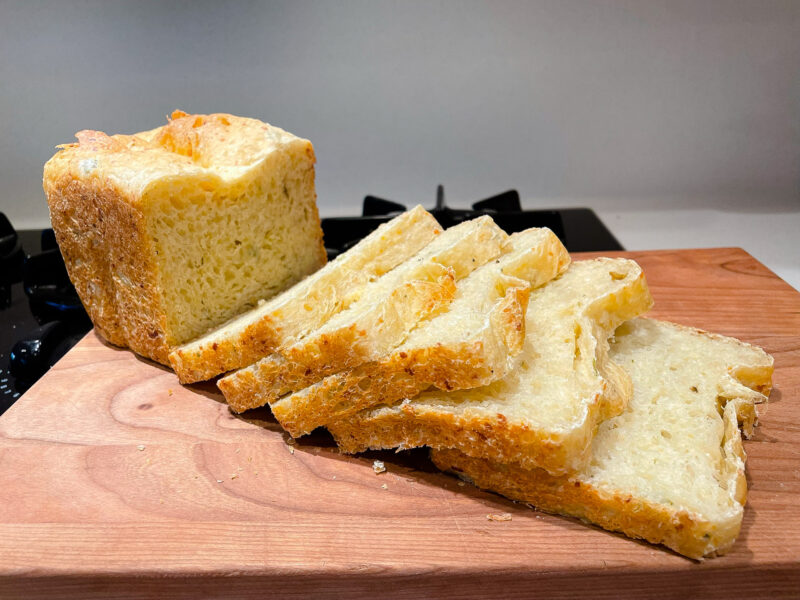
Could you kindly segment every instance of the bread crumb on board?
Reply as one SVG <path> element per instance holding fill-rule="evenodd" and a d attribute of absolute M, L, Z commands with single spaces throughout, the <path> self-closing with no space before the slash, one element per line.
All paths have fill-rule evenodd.
<path fill-rule="evenodd" d="M 511 521 L 513 516 L 509 513 L 501 513 L 499 514 L 487 514 L 486 516 L 487 520 L 492 521 L 500 522 L 507 521 Z"/>
<path fill-rule="evenodd" d="M 378 474 L 386 472 L 387 470 L 383 461 L 377 460 L 376 459 L 373 463 L 373 469 L 376 474 Z"/>
<path fill-rule="evenodd" d="M 389 489 L 388 488 L 388 485 L 384 483 L 384 484 L 381 485 L 381 488 L 385 490 Z"/>
<path fill-rule="evenodd" d="M 140 445 L 137 445 L 137 450 L 140 451 L 144 451 L 146 447 L 146 446 L 142 444 L 138 444 Z"/>

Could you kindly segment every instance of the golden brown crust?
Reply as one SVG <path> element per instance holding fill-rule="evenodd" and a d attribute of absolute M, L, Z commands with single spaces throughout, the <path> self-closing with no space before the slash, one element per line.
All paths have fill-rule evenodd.
<path fill-rule="evenodd" d="M 499 493 L 511 499 L 528 503 L 540 510 L 587 520 L 609 530 L 622 532 L 631 537 L 643 539 L 655 544 L 662 544 L 690 558 L 699 559 L 712 553 L 721 554 L 730 548 L 739 532 L 741 524 L 741 514 L 723 522 L 713 523 L 698 514 L 683 510 L 678 510 L 618 491 L 614 492 L 600 489 L 586 482 L 566 476 L 554 476 L 541 469 L 526 470 L 517 465 L 496 463 L 483 459 L 469 457 L 455 450 L 433 450 L 431 456 L 437 467 L 466 477 L 479 487 Z"/>
<path fill-rule="evenodd" d="M 454 344 L 440 344 L 394 352 L 381 360 L 368 362 L 351 370 L 330 376 L 296 394 L 282 398 L 271 404 L 273 414 L 290 434 L 297 437 L 331 422 L 347 418 L 361 410 L 380 404 L 392 404 L 403 399 L 412 397 L 431 386 L 444 390 L 469 389 L 490 383 L 506 374 L 510 357 L 520 353 L 524 336 L 524 320 L 530 288 L 526 285 L 508 288 L 506 296 L 494 307 L 490 316 L 490 327 L 475 338 Z"/>
<path fill-rule="evenodd" d="M 144 216 L 136 204 L 119 201 L 122 192 L 111 183 L 99 186 L 73 176 L 74 170 L 70 168 L 60 170 L 48 163 L 45 170 L 45 183 L 52 223 L 70 278 L 98 332 L 112 344 L 130 347 L 133 351 L 168 365 L 169 342 L 164 332 L 165 322 L 159 303 L 154 263 L 145 231 Z M 116 284 L 116 279 L 137 283 L 136 287 Z"/>
<path fill-rule="evenodd" d="M 392 293 L 391 298 L 356 323 L 316 336 L 295 347 L 279 348 L 278 353 L 268 356 L 249 367 L 235 372 L 219 380 L 217 384 L 232 409 L 237 412 L 259 407 L 276 400 L 283 394 L 304 388 L 323 377 L 344 369 L 352 368 L 370 359 L 372 350 L 371 341 L 376 337 L 380 338 L 384 326 L 392 329 L 400 325 L 425 319 L 448 304 L 456 293 L 455 274 L 451 268 L 434 265 L 442 274 L 434 281 L 415 280 L 406 283 Z"/>
<path fill-rule="evenodd" d="M 499 462 L 518 461 L 530 467 L 545 465 L 553 472 L 568 472 L 580 467 L 586 461 L 593 434 L 593 428 L 584 426 L 571 428 L 560 435 L 532 428 L 525 423 L 507 419 L 505 415 L 498 413 L 456 415 L 452 412 L 428 409 L 407 402 L 391 409 L 379 409 L 371 412 L 366 411 L 329 424 L 328 428 L 343 452 L 354 453 L 372 449 L 397 448 L 404 449 L 425 446 L 433 448 L 455 448 L 472 456 L 488 457 Z M 589 423 L 594 420 L 602 404 L 597 396 L 591 404 Z"/>
<path fill-rule="evenodd" d="M 218 374 L 225 373 L 238 367 L 253 364 L 261 358 L 275 351 L 281 343 L 283 338 L 280 332 L 280 328 L 270 314 L 249 325 L 241 335 L 234 338 L 223 338 L 197 348 L 177 347 L 169 356 L 170 364 L 182 383 L 192 383 L 209 379 Z"/>

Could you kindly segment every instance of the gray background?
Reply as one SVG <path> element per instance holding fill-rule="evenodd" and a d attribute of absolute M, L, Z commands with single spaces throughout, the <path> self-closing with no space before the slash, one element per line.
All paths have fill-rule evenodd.
<path fill-rule="evenodd" d="M 436 183 L 446 184 L 450 205 L 459 206 L 514 186 L 527 207 L 593 206 L 627 248 L 742 245 L 798 287 L 800 283 L 800 120 L 800 2 L 681 1 L 391 2 L 0 2 L 0 207 L 17 227 L 42 227 L 49 221 L 41 186 L 41 168 L 57 144 L 71 141 L 75 131 L 85 128 L 127 133 L 155 127 L 176 107 L 191 112 L 221 111 L 261 118 L 312 140 L 317 151 L 319 204 L 322 215 L 357 213 L 365 193 L 431 206 Z"/>

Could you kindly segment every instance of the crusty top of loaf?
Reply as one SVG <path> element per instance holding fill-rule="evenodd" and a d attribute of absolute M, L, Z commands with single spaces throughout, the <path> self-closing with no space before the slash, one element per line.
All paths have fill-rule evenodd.
<path fill-rule="evenodd" d="M 137 201 L 148 186 L 155 181 L 174 178 L 190 178 L 209 179 L 210 187 L 246 176 L 271 154 L 289 145 L 302 145 L 313 163 L 314 158 L 312 144 L 281 129 L 258 120 L 220 113 L 207 115 L 191 115 L 175 110 L 165 126 L 131 135 L 108 135 L 101 131 L 83 130 L 76 134 L 78 142 L 59 146 L 60 150 L 46 163 L 44 172 L 45 184 L 68 172 L 71 176 L 87 179 L 95 177 L 112 181 L 127 192 L 124 196 L 131 202 Z"/>

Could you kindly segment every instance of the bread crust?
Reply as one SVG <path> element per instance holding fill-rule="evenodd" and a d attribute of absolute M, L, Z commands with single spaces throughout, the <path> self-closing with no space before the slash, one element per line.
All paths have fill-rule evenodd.
<path fill-rule="evenodd" d="M 413 401 L 407 401 L 390 409 L 380 409 L 366 414 L 362 413 L 331 423 L 328 427 L 342 452 L 355 453 L 373 449 L 397 448 L 401 450 L 424 446 L 435 448 L 456 448 L 472 456 L 489 456 L 499 462 L 518 461 L 530 467 L 545 465 L 551 471 L 564 473 L 579 468 L 587 460 L 594 427 L 585 426 L 573 428 L 560 435 L 534 429 L 524 422 L 510 421 L 504 414 L 458 416 L 453 413 L 414 406 Z M 599 393 L 592 401 L 587 420 L 594 421 L 598 418 L 600 399 Z"/>
<path fill-rule="evenodd" d="M 368 410 L 329 424 L 328 428 L 343 452 L 353 453 L 371 449 L 429 446 L 433 448 L 455 448 L 470 456 L 481 457 L 501 462 L 518 462 L 528 468 L 540 467 L 556 474 L 569 473 L 581 468 L 589 458 L 590 447 L 597 425 L 604 420 L 621 412 L 632 395 L 631 379 L 620 367 L 608 359 L 607 338 L 620 323 L 647 311 L 653 303 L 642 270 L 636 265 L 622 288 L 596 299 L 587 306 L 586 312 L 594 322 L 593 334 L 596 341 L 595 368 L 602 381 L 601 386 L 586 404 L 582 417 L 569 426 L 558 430 L 537 428 L 523 420 L 514 420 L 501 413 L 492 414 L 477 410 L 450 411 L 424 405 L 412 398 L 397 406 Z"/>
<path fill-rule="evenodd" d="M 166 365 L 169 347 L 165 329 L 166 320 L 160 302 L 155 264 L 145 229 L 145 217 L 138 203 L 120 201 L 126 193 L 111 182 L 99 186 L 75 176 L 73 160 L 66 164 L 55 158 L 46 165 L 44 186 L 48 199 L 52 225 L 71 280 L 98 333 L 114 345 L 131 348 L 135 352 Z M 119 284 L 124 281 L 135 282 L 135 286 Z"/>
<path fill-rule="evenodd" d="M 65 145 L 45 164 L 43 186 L 48 199 L 52 224 L 70 277 L 99 334 L 113 344 L 128 348 L 167 366 L 170 349 L 182 341 L 169 328 L 159 270 L 149 228 L 148 190 L 153 184 L 173 178 L 183 178 L 206 191 L 251 177 L 264 157 L 288 144 L 301 144 L 310 164 L 312 182 L 314 157 L 312 144 L 262 122 L 223 114 L 191 115 L 176 111 L 168 125 L 137 134 L 109 136 L 102 132 L 88 130 L 77 133 L 78 143 Z M 311 250 L 314 270 L 326 262 L 321 227 Z M 316 204 L 309 206 L 313 219 L 319 221 Z"/>
<path fill-rule="evenodd" d="M 469 457 L 453 449 L 431 450 L 431 457 L 435 465 L 442 470 L 452 472 L 481 488 L 496 492 L 513 500 L 524 502 L 541 511 L 587 520 L 608 530 L 621 532 L 633 538 L 644 539 L 651 543 L 664 545 L 683 555 L 698 560 L 709 555 L 725 553 L 733 544 L 741 526 L 742 510 L 737 511 L 724 521 L 713 523 L 701 515 L 685 510 L 674 510 L 667 506 L 651 503 L 627 493 L 603 490 L 582 481 L 565 476 L 553 476 L 542 469 L 526 470 L 518 465 L 496 463 L 485 459 Z"/>

